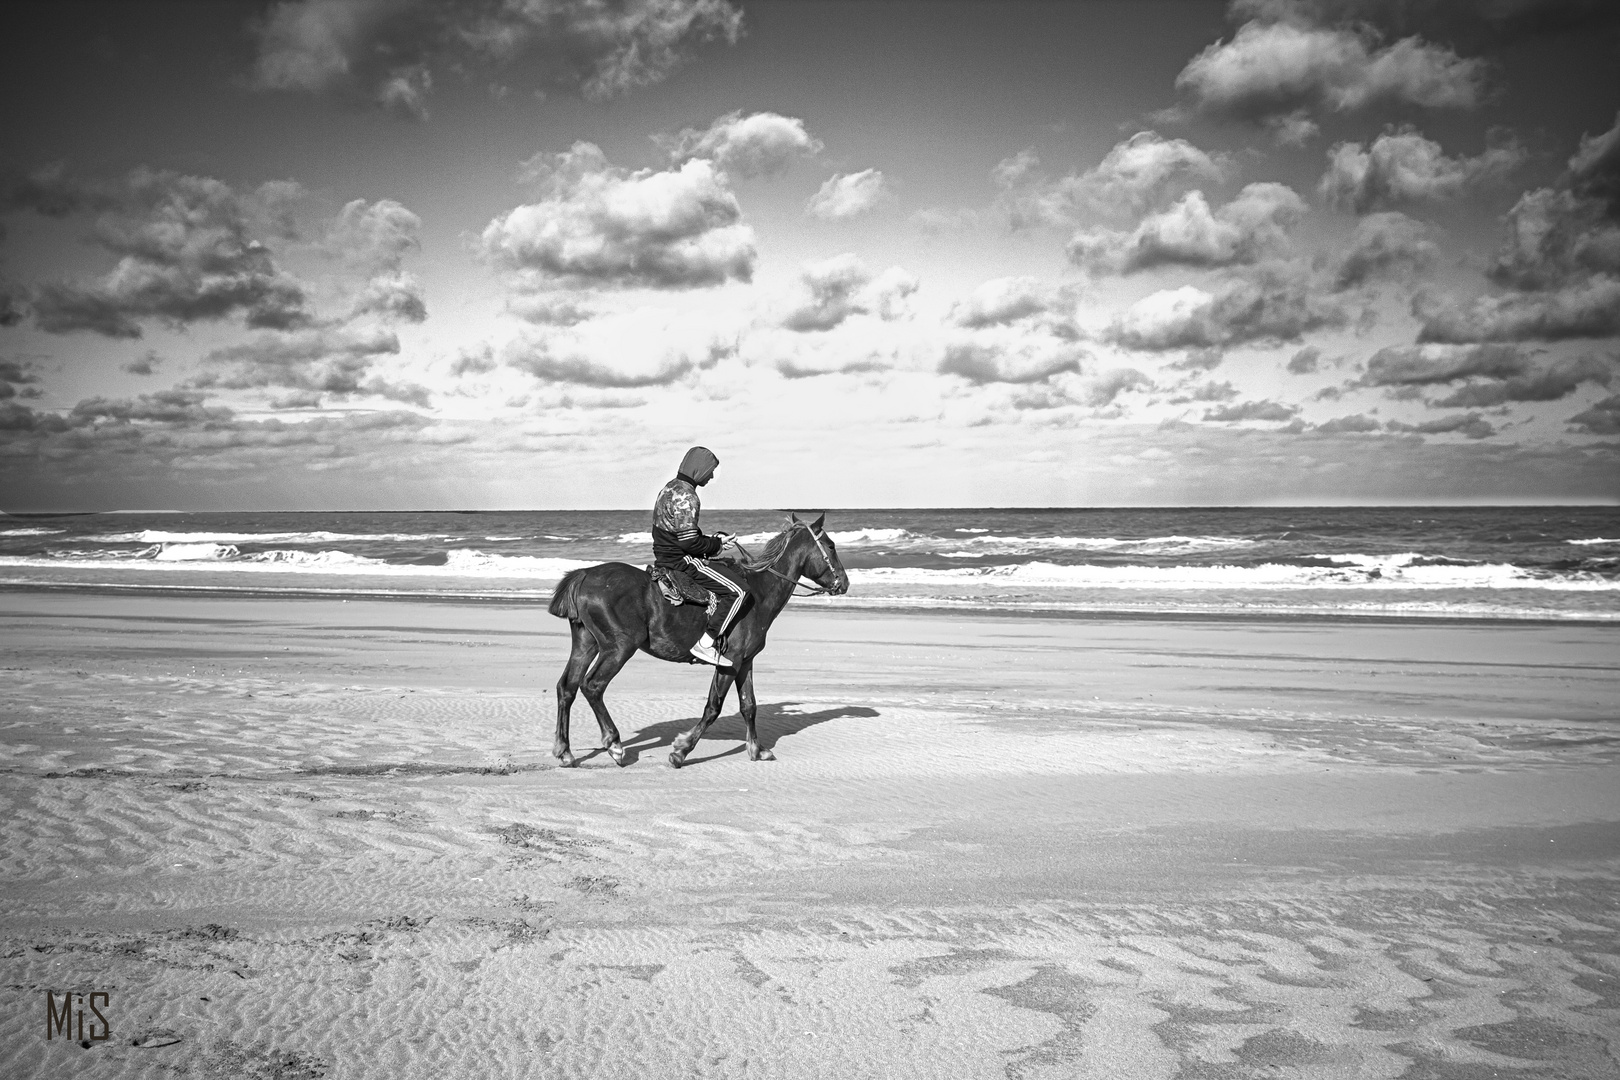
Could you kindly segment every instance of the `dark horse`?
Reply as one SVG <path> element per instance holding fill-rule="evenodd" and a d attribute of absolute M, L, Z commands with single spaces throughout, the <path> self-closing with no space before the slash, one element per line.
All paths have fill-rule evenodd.
<path fill-rule="evenodd" d="M 569 743 L 570 709 L 580 689 L 597 717 L 604 747 L 615 764 L 625 765 L 620 736 L 602 699 L 607 686 L 638 649 L 667 662 L 693 662 L 688 651 L 704 631 L 708 617 L 698 605 L 670 606 L 645 570 L 618 561 L 570 571 L 559 581 L 548 611 L 569 620 L 573 644 L 567 666 L 557 685 L 557 725 L 553 754 L 565 768 L 576 764 Z M 752 666 L 754 658 L 764 647 L 769 627 L 790 599 L 801 576 L 813 579 L 823 592 L 838 596 L 848 591 L 848 579 L 830 537 L 823 530 L 824 515 L 807 524 L 793 515 L 787 528 L 767 544 L 759 559 L 725 568 L 747 591 L 748 605 L 729 631 L 722 650 L 734 667 L 716 668 L 701 720 L 674 740 L 669 762 L 678 768 L 720 712 L 733 683 L 737 682 L 749 760 L 774 760 L 774 754 L 758 745 Z"/>

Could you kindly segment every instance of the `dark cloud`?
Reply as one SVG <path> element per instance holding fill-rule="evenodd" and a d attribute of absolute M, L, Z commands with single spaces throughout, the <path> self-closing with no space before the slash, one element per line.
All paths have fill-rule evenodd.
<path fill-rule="evenodd" d="M 1620 10 L 1609 0 L 1234 0 L 1231 7 L 1232 18 L 1295 21 L 1310 25 L 1367 23 L 1392 36 L 1420 34 L 1476 49 L 1515 44 L 1540 35 L 1599 30 L 1620 24 Z"/>
<path fill-rule="evenodd" d="M 514 342 L 505 355 L 506 365 L 546 382 L 559 382 L 606 389 L 625 389 L 671 384 L 701 366 L 696 358 L 685 354 L 672 354 L 650 371 L 629 371 L 618 369 L 578 349 L 570 350 L 555 343 L 542 340 Z"/>
<path fill-rule="evenodd" d="M 948 345 L 937 369 L 940 373 L 960 376 L 975 384 L 1002 383 L 1026 384 L 1040 382 L 1060 373 L 1079 373 L 1084 354 L 1071 346 L 1051 347 L 1050 342 L 1024 341 L 1013 345 L 1007 345 L 964 342 Z"/>
<path fill-rule="evenodd" d="M 888 370 L 893 365 L 880 357 L 869 357 L 854 359 L 830 365 L 823 363 L 806 363 L 799 359 L 789 357 L 776 360 L 773 367 L 784 377 L 790 379 L 800 379 L 832 374 L 861 374 L 874 373 Z"/>
<path fill-rule="evenodd" d="M 1484 439 L 1496 434 L 1496 428 L 1476 412 L 1428 421 L 1413 425 L 1398 421 L 1388 421 L 1385 429 L 1394 432 L 1408 432 L 1418 434 L 1461 434 L 1472 440 Z"/>
<path fill-rule="evenodd" d="M 1440 145 L 1412 128 L 1382 133 L 1368 148 L 1356 142 L 1340 143 L 1328 151 L 1329 168 L 1319 183 L 1318 192 L 1331 205 L 1360 214 L 1391 209 L 1411 203 L 1451 199 L 1504 176 L 1523 160 L 1523 151 L 1516 144 L 1500 141 L 1475 158 L 1445 156 Z"/>
<path fill-rule="evenodd" d="M 1077 233 L 1068 243 L 1069 260 L 1092 273 L 1130 273 L 1171 265 L 1213 267 L 1255 263 L 1266 257 L 1285 253 L 1288 245 L 1287 231 L 1305 214 L 1306 206 L 1296 193 L 1285 185 L 1267 182 L 1247 185 L 1233 200 L 1213 212 L 1201 191 L 1190 191 L 1165 211 L 1147 216 L 1132 231 L 1094 230 Z"/>
<path fill-rule="evenodd" d="M 122 370 L 128 373 L 140 375 L 152 375 L 157 367 L 162 363 L 161 359 L 154 350 L 149 350 L 140 357 L 123 365 Z"/>
<path fill-rule="evenodd" d="M 1287 365 L 1287 370 L 1293 374 L 1309 374 L 1317 371 L 1322 357 L 1322 352 L 1319 348 L 1312 346 L 1307 346 L 1296 352 L 1290 359 Z"/>
<path fill-rule="evenodd" d="M 60 433 L 67 430 L 69 425 L 66 419 L 58 413 L 36 410 L 9 400 L 0 400 L 0 445 L 21 436 L 40 436 Z"/>
<path fill-rule="evenodd" d="M 1475 382 L 1459 387 L 1444 398 L 1429 401 L 1432 407 L 1488 408 L 1511 402 L 1558 400 L 1572 394 L 1584 383 L 1591 382 L 1608 386 L 1614 375 L 1614 364 L 1591 356 L 1563 359 L 1504 379 Z"/>
<path fill-rule="evenodd" d="M 21 292 L 3 278 L 0 278 L 0 327 L 7 327 L 19 324 L 28 313 L 26 302 Z"/>
<path fill-rule="evenodd" d="M 175 325 L 240 315 L 251 328 L 288 328 L 309 322 L 304 285 L 278 268 L 260 236 L 278 235 L 293 186 L 281 182 L 244 195 L 215 179 L 140 168 L 118 182 L 78 181 L 59 169 L 42 170 L 11 194 L 11 204 L 59 217 L 83 212 L 95 214 L 92 239 L 120 261 L 104 278 L 86 283 L 50 282 L 36 289 L 31 300 L 37 325 L 51 333 L 86 330 L 113 337 L 140 338 L 142 319 L 159 319 Z"/>
<path fill-rule="evenodd" d="M 1314 111 L 1349 112 L 1380 104 L 1398 104 L 1434 108 L 1474 108 L 1484 98 L 1486 66 L 1481 60 L 1461 58 L 1449 48 L 1412 36 L 1383 45 L 1376 31 L 1367 25 L 1323 26 L 1296 19 L 1256 19 L 1243 24 L 1230 41 L 1213 43 L 1191 60 L 1177 77 L 1176 86 L 1197 114 L 1264 125 L 1281 141 L 1298 143 L 1316 133 Z"/>
<path fill-rule="evenodd" d="M 1154 388 L 1153 380 L 1140 371 L 1133 368 L 1116 368 L 1098 375 L 1087 390 L 1086 401 L 1088 405 L 1099 408 L 1112 404 L 1119 394 L 1132 390 L 1150 390 Z"/>
<path fill-rule="evenodd" d="M 1568 422 L 1573 426 L 1589 434 L 1611 436 L 1620 434 L 1620 395 L 1613 395 L 1595 402 L 1591 407 L 1571 417 Z"/>
<path fill-rule="evenodd" d="M 854 314 L 875 314 L 883 318 L 892 318 L 901 313 L 904 302 L 919 286 L 916 278 L 896 266 L 875 277 L 854 254 L 845 254 L 802 268 L 801 281 L 808 295 L 806 301 L 785 316 L 780 324 L 787 329 L 802 332 L 830 330 Z"/>
<path fill-rule="evenodd" d="M 1431 238 L 1432 230 L 1426 225 L 1398 212 L 1372 213 L 1358 220 L 1355 230 L 1334 271 L 1335 290 L 1352 289 L 1380 277 L 1409 275 L 1432 265 L 1440 253 Z"/>
<path fill-rule="evenodd" d="M 1329 420 L 1314 426 L 1314 431 L 1325 434 L 1362 434 L 1380 430 L 1381 426 L 1377 420 L 1363 414 L 1354 414 Z"/>
<path fill-rule="evenodd" d="M 1601 201 L 1610 220 L 1620 220 L 1620 114 L 1617 114 L 1615 123 L 1606 131 L 1596 136 L 1583 135 L 1578 151 L 1569 162 L 1571 188 L 1580 196 Z"/>
<path fill-rule="evenodd" d="M 1555 288 L 1595 273 L 1620 273 L 1620 225 L 1605 218 L 1605 207 L 1596 200 L 1582 197 L 1567 189 L 1543 188 L 1524 193 L 1507 215 L 1507 236 L 1487 274 L 1490 280 L 1503 286 L 1530 291 Z"/>
<path fill-rule="evenodd" d="M 1470 347 L 1430 346 L 1392 346 L 1378 350 L 1369 360 L 1360 384 L 1366 386 L 1426 386 L 1450 383 L 1476 376 L 1493 379 L 1508 379 L 1525 374 L 1531 367 L 1531 357 L 1517 347 L 1497 344 L 1484 344 Z"/>
<path fill-rule="evenodd" d="M 1422 321 L 1419 342 L 1465 343 L 1482 342 L 1547 341 L 1586 338 L 1602 338 L 1620 335 L 1620 278 L 1601 276 L 1565 285 L 1554 291 L 1479 297 L 1469 304 L 1447 298 L 1439 299 L 1422 294 L 1413 299 L 1413 313 Z"/>
<path fill-rule="evenodd" d="M 689 160 L 677 170 L 633 172 L 608 165 L 599 147 L 581 142 L 563 154 L 539 156 L 530 163 L 531 173 L 547 192 L 541 201 L 519 207 L 491 221 L 482 234 L 482 249 L 494 262 L 510 270 L 529 273 L 550 287 L 622 286 L 677 289 L 718 285 L 730 280 L 750 281 L 756 258 L 753 229 L 742 223 L 742 211 L 724 176 L 706 159 Z"/>
<path fill-rule="evenodd" d="M 1170 398 L 1168 403 L 1174 405 L 1229 401 L 1241 393 L 1229 382 L 1215 382 L 1211 381 L 1194 387 L 1190 392 Z"/>
<path fill-rule="evenodd" d="M 1254 420 L 1265 421 L 1287 421 L 1293 419 L 1300 411 L 1299 406 L 1286 404 L 1270 400 L 1252 400 L 1234 404 L 1219 406 L 1204 412 L 1204 421 L 1233 422 Z"/>
<path fill-rule="evenodd" d="M 1298 340 L 1304 333 L 1324 327 L 1344 325 L 1348 317 L 1338 304 L 1320 293 L 1308 277 L 1285 267 L 1271 267 L 1220 283 L 1213 294 L 1192 286 L 1158 292 L 1137 302 L 1115 319 L 1106 333 L 1107 338 L 1127 348 L 1150 351 L 1234 345 L 1247 342 L 1284 342 Z"/>
<path fill-rule="evenodd" d="M 513 66 L 519 61 L 548 84 L 578 86 L 588 98 L 608 98 L 663 80 L 696 44 L 716 39 L 734 42 L 741 32 L 741 12 L 724 0 L 558 0 L 541 4 L 492 0 L 281 0 L 257 23 L 258 54 L 252 80 L 258 88 L 361 95 L 421 117 L 437 69 L 461 74 Z"/>
<path fill-rule="evenodd" d="M 1030 277 L 1005 277 L 984 282 L 965 299 L 952 305 L 948 318 L 955 326 L 971 329 L 1012 326 L 1023 323 L 1038 325 L 1052 335 L 1076 341 L 1081 334 L 1074 320 L 1075 298 L 1071 291 Z"/>
<path fill-rule="evenodd" d="M 69 412 L 67 419 L 71 426 L 108 422 L 117 423 L 151 423 L 191 427 L 224 423 L 232 419 L 235 414 L 228 407 L 205 404 L 207 396 L 202 390 L 175 388 L 129 398 L 113 399 L 98 397 L 82 400 Z"/>
<path fill-rule="evenodd" d="M 676 136 L 657 140 L 677 163 L 696 158 L 706 158 L 731 175 L 742 177 L 768 176 L 782 172 L 796 159 L 814 156 L 822 150 L 823 144 L 808 133 L 802 120 L 767 112 L 745 115 L 738 111 L 717 118 L 706 130 L 685 129 Z"/>
<path fill-rule="evenodd" d="M 198 386 L 236 389 L 278 387 L 343 395 L 384 392 L 386 384 L 367 380 L 378 358 L 400 352 L 398 335 L 382 327 L 318 327 L 279 334 L 264 334 L 248 342 L 214 351 L 204 359 L 214 368 L 193 381 Z"/>

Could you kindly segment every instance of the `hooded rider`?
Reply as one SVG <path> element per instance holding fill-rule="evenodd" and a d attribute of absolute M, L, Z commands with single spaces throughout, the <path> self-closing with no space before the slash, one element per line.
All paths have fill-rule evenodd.
<path fill-rule="evenodd" d="M 682 459 L 677 476 L 663 486 L 654 505 L 652 532 L 655 566 L 684 570 L 716 593 L 721 605 L 730 605 L 713 636 L 707 630 L 691 650 L 692 655 L 715 666 L 730 667 L 732 663 L 716 649 L 716 637 L 723 637 L 740 610 L 745 595 L 741 587 L 711 567 L 707 560 L 718 553 L 733 536 L 722 531 L 706 536 L 699 528 L 700 501 L 696 489 L 707 484 L 717 470 L 719 460 L 709 449 L 699 446 L 690 449 Z"/>

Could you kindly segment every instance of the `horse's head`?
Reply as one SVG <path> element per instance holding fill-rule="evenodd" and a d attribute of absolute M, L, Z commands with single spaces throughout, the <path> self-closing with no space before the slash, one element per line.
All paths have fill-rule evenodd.
<path fill-rule="evenodd" d="M 840 560 L 833 540 L 823 529 L 825 514 L 812 522 L 803 522 L 795 515 L 791 515 L 791 527 L 806 534 L 810 542 L 805 549 L 800 574 L 813 580 L 830 595 L 841 595 L 848 592 L 849 586 L 848 576 Z"/>

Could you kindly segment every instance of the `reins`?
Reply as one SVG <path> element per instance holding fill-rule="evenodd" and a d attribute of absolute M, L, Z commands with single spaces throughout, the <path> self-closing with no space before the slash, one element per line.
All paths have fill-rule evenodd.
<path fill-rule="evenodd" d="M 810 588 L 800 579 L 791 578 L 770 566 L 787 553 L 786 544 L 766 565 L 745 568 L 755 570 L 761 570 L 791 584 L 795 590 L 805 588 L 805 592 L 793 592 L 791 596 L 808 596 L 831 594 L 831 588 L 822 586 Z M 814 530 L 808 525 L 801 522 L 792 527 L 803 527 L 809 532 L 829 571 L 833 571 L 836 579 L 836 572 L 831 561 Z M 754 558 L 734 536 L 729 542 L 744 556 L 748 563 L 755 562 Z"/>

